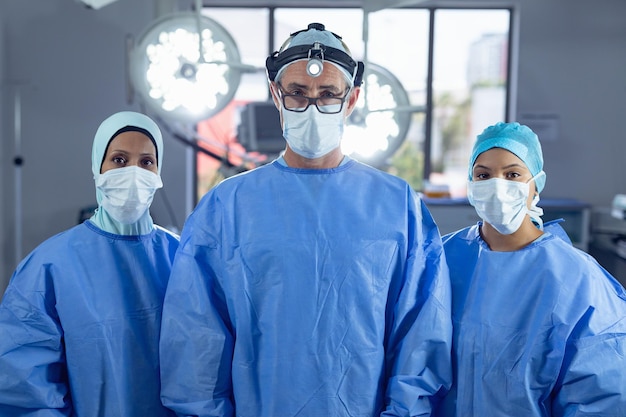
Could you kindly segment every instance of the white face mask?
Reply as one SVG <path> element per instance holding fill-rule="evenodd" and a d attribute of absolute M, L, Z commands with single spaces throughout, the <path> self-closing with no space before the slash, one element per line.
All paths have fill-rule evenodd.
<path fill-rule="evenodd" d="M 154 194 L 158 188 L 163 186 L 160 176 L 155 173 L 136 166 L 131 166 L 109 170 L 97 177 L 96 181 L 96 188 L 102 193 L 103 197 L 100 204 L 109 214 L 114 219 L 124 224 L 132 224 L 139 220 L 149 207 L 153 199 Z"/>
<path fill-rule="evenodd" d="M 305 112 L 295 112 L 284 109 L 282 110 L 284 126 L 283 131 L 283 135 L 292 150 L 299 155 L 311 159 L 322 157 L 340 145 L 344 127 L 344 110 L 335 114 L 321 114 L 313 104 Z"/>
<path fill-rule="evenodd" d="M 481 181 L 470 181 L 468 184 L 468 198 L 471 204 L 475 209 L 480 218 L 495 228 L 499 233 L 507 235 L 513 233 L 518 230 L 529 211 L 527 207 L 527 202 L 530 188 L 529 183 L 537 177 L 536 175 L 527 182 L 520 182 L 497 178 Z"/>

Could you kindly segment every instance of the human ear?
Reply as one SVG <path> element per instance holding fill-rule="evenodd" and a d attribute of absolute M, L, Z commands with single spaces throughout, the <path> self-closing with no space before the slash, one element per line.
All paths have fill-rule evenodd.
<path fill-rule="evenodd" d="M 358 99 L 361 89 L 360 87 L 354 87 L 351 92 L 350 95 L 347 100 L 347 106 L 345 114 L 346 119 L 350 114 L 351 114 L 355 107 L 358 100 Z"/>
<path fill-rule="evenodd" d="M 275 82 L 270 82 L 269 87 L 273 102 L 274 102 L 276 108 L 279 110 L 281 109 L 281 105 L 279 96 L 278 95 L 277 86 Z"/>

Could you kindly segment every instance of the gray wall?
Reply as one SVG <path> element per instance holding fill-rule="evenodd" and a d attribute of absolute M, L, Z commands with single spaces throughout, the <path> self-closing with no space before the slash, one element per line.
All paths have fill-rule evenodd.
<path fill-rule="evenodd" d="M 626 116 L 626 2 L 619 0 L 586 1 L 582 0 L 523 0 L 521 10 L 518 98 L 517 104 L 518 114 L 529 112 L 553 113 L 560 116 L 560 135 L 557 140 L 543 143 L 547 184 L 543 196 L 576 197 L 597 206 L 609 206 L 615 193 L 626 193 L 626 178 L 621 170 L 626 162 L 626 136 L 620 127 Z"/>
<path fill-rule="evenodd" d="M 1 0 L 0 5 L 0 62 L 2 66 L 2 100 L 0 169 L 1 173 L 0 199 L 2 203 L 0 229 L 2 236 L 0 243 L 0 293 L 2 293 L 16 264 L 15 237 L 15 189 L 13 101 L 16 82 L 20 85 L 21 91 L 23 177 L 22 188 L 23 244 L 21 250 L 22 257 L 47 238 L 76 224 L 80 208 L 95 204 L 95 191 L 91 168 L 91 147 L 95 131 L 104 118 L 120 110 L 143 110 L 136 100 L 130 105 L 127 100 L 126 73 L 126 35 L 138 36 L 158 16 L 153 2 L 142 0 L 121 0 L 98 10 L 88 9 L 76 0 L 49 0 L 34 2 L 19 0 Z M 171 138 L 164 137 L 165 147 L 162 173 L 164 188 L 157 193 L 151 211 L 158 225 L 182 227 L 185 215 L 185 178 L 186 152 L 183 146 Z M 165 195 L 178 215 L 175 223 L 171 220 L 164 199 Z"/>
<path fill-rule="evenodd" d="M 120 0 L 99 10 L 87 9 L 75 0 L 49 0 L 34 2 L 19 0 L 1 0 L 0 5 L 0 78 L 1 82 L 0 119 L 0 295 L 16 265 L 15 236 L 15 189 L 13 106 L 15 84 L 20 84 L 22 101 L 23 215 L 23 246 L 17 254 L 24 256 L 45 239 L 76 224 L 79 209 L 95 203 L 95 194 L 90 165 L 91 144 L 95 130 L 103 118 L 119 110 L 142 110 L 138 103 L 127 103 L 125 39 L 128 34 L 138 36 L 157 16 L 154 3 L 146 0 Z M 586 201 L 598 207 L 609 206 L 613 196 L 626 191 L 622 167 L 626 153 L 626 144 L 620 127 L 626 108 L 626 3 L 622 0 L 531 0 L 499 2 L 494 0 L 482 3 L 497 5 L 517 5 L 519 10 L 519 55 L 514 118 L 525 113 L 553 114 L 558 116 L 560 127 L 556 140 L 543 143 L 548 179 L 543 197 L 572 197 Z M 181 227 L 187 210 L 185 187 L 186 149 L 172 138 L 164 137 L 166 145 L 163 170 L 164 189 L 158 192 L 152 207 L 153 216 L 158 224 Z M 173 222 L 166 209 L 164 194 L 171 203 L 178 218 Z"/>

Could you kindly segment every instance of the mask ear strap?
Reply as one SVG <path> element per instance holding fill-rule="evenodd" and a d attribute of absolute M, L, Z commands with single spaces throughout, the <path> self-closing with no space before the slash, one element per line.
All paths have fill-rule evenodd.
<path fill-rule="evenodd" d="M 537 206 L 540 199 L 539 194 L 536 190 L 535 194 L 531 203 L 530 209 L 526 210 L 531 219 L 534 224 L 541 230 L 543 230 L 543 221 L 541 217 L 543 214 L 543 209 Z"/>

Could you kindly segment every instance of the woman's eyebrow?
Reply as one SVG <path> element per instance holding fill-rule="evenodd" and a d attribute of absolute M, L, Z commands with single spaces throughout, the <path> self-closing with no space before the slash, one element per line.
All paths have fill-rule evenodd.
<path fill-rule="evenodd" d="M 521 164 L 517 163 L 515 163 L 502 167 L 503 169 L 518 168 L 525 168 L 525 166 Z"/>
<path fill-rule="evenodd" d="M 473 170 L 480 169 L 491 171 L 491 168 L 488 167 L 480 164 L 476 164 L 473 169 Z"/>
<path fill-rule="evenodd" d="M 525 166 L 521 164 L 517 163 L 513 163 L 502 167 L 500 169 L 522 168 L 525 168 Z M 476 164 L 473 169 L 481 169 L 485 170 L 490 171 L 493 169 L 491 168 L 480 164 Z"/>

